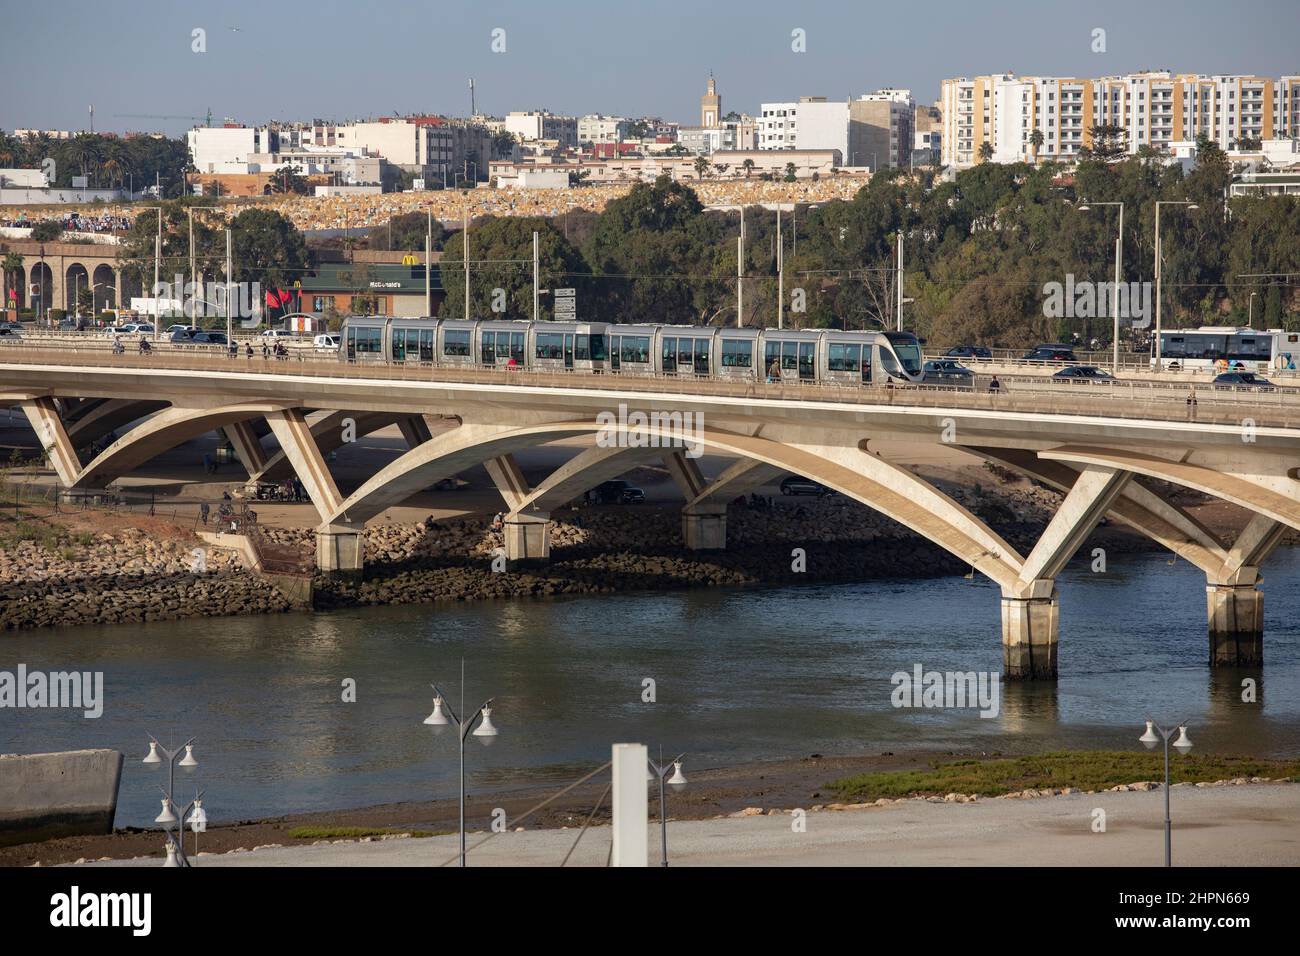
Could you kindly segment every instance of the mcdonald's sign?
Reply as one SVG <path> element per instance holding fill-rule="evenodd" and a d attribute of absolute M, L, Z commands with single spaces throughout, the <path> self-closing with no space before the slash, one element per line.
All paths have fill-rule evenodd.
<path fill-rule="evenodd" d="M 419 265 L 418 257 L 412 254 L 408 254 L 403 257 L 402 261 L 402 265 L 411 266 Z"/>

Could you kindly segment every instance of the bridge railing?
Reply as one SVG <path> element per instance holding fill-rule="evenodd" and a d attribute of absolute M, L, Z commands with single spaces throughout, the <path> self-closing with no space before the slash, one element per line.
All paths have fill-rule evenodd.
<path fill-rule="evenodd" d="M 1240 425 L 1250 418 L 1260 427 L 1300 427 L 1300 387 L 1264 389 L 1125 379 L 1100 381 L 1057 379 L 1045 374 L 1002 378 L 1000 390 L 990 393 L 986 376 L 977 376 L 973 386 L 943 385 L 873 385 L 791 380 L 730 379 L 686 374 L 620 371 L 542 370 L 500 366 L 435 366 L 430 363 L 342 362 L 332 353 L 303 353 L 288 359 L 230 358 L 220 349 L 204 353 L 175 350 L 115 355 L 103 349 L 41 349 L 27 346 L 0 348 L 0 367 L 49 367 L 196 371 L 244 376 L 281 375 L 324 379 L 383 380 L 655 393 L 682 396 L 732 397 L 749 400 L 888 405 L 1067 415 L 1091 415 Z"/>

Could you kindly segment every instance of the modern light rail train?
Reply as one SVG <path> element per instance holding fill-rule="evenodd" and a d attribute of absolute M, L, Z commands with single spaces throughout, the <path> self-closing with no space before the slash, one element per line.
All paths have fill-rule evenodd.
<path fill-rule="evenodd" d="M 532 370 L 576 371 L 759 380 L 771 379 L 858 384 L 921 382 L 922 358 L 919 339 L 912 333 L 703 327 L 679 325 L 544 322 L 381 317 L 348 317 L 340 336 L 339 357 L 343 361 L 423 364 L 441 367 L 519 367 Z"/>
<path fill-rule="evenodd" d="M 1165 367 L 1201 370 L 1216 370 L 1243 369 L 1255 372 L 1292 368 L 1300 364 L 1300 334 L 1279 329 L 1260 330 L 1238 327 L 1204 326 L 1192 329 L 1165 329 L 1160 334 L 1160 361 Z M 1153 337 L 1151 365 L 1156 366 L 1156 345 Z"/>

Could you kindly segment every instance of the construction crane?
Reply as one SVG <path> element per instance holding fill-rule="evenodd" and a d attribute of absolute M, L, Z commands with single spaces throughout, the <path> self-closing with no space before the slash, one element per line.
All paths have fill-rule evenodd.
<path fill-rule="evenodd" d="M 205 116 L 169 115 L 147 114 L 114 114 L 118 118 L 141 118 L 171 120 L 205 120 L 208 127 L 212 127 L 212 120 L 213 114 L 211 108 L 208 108 Z"/>

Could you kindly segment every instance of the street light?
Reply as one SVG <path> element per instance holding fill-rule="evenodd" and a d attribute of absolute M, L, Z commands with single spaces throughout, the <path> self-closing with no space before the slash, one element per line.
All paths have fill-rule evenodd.
<path fill-rule="evenodd" d="M 1085 203 L 1078 207 L 1080 211 L 1090 211 L 1093 206 L 1119 206 L 1118 234 L 1116 244 L 1114 287 L 1112 291 L 1113 345 L 1113 355 L 1112 374 L 1118 375 L 1119 367 L 1119 289 L 1121 278 L 1122 260 L 1123 220 L 1124 202 L 1099 202 L 1091 204 Z"/>
<path fill-rule="evenodd" d="M 455 726 L 457 731 L 459 754 L 459 866 L 466 867 L 465 794 L 465 742 L 467 736 L 473 736 L 485 745 L 490 745 L 499 733 L 491 719 L 493 698 L 489 698 L 467 720 L 459 717 L 437 684 L 430 684 L 435 692 L 432 711 L 423 723 L 434 728 L 434 734 L 440 734 L 449 726 Z M 464 663 L 462 659 L 461 671 L 462 713 L 464 712 Z"/>
<path fill-rule="evenodd" d="M 173 799 L 175 767 L 179 766 L 189 772 L 199 765 L 193 754 L 193 737 L 180 747 L 168 749 L 151 736 L 149 751 L 141 762 L 153 769 L 166 762 L 168 767 L 168 783 L 161 801 L 161 811 L 154 821 L 162 825 L 167 838 L 167 867 L 189 867 L 190 863 L 184 852 L 183 822 L 188 814 L 193 822 L 198 816 L 206 827 L 206 816 L 201 807 L 202 792 L 198 793 L 193 801 L 178 813 Z M 174 839 L 170 830 L 177 829 L 177 834 Z"/>
<path fill-rule="evenodd" d="M 1166 730 L 1148 719 L 1144 733 L 1139 739 L 1148 750 L 1153 749 L 1163 738 L 1164 748 L 1164 780 L 1165 814 L 1164 822 L 1165 850 L 1164 858 L 1166 867 L 1171 867 L 1171 825 L 1169 792 L 1170 788 L 1170 769 L 1169 756 L 1170 738 L 1176 729 L 1180 734 L 1172 745 L 1181 753 L 1186 754 L 1193 746 L 1188 736 L 1185 722 L 1180 721 L 1177 725 Z"/>
<path fill-rule="evenodd" d="M 1253 299 L 1258 296 L 1257 292 L 1252 291 L 1248 301 L 1248 328 L 1253 329 Z"/>
<path fill-rule="evenodd" d="M 1155 351 L 1156 371 L 1162 371 L 1161 312 L 1162 250 L 1160 227 L 1160 206 L 1165 205 L 1183 205 L 1189 210 L 1200 209 L 1196 203 L 1189 201 L 1158 201 L 1154 204 L 1156 208 L 1155 221 L 1155 270 L 1156 286 L 1155 295 L 1156 299 L 1155 310 Z"/>
<path fill-rule="evenodd" d="M 666 824 L 666 805 L 665 784 L 679 791 L 685 788 L 687 781 L 682 771 L 683 752 L 661 767 L 648 757 L 648 783 L 657 780 L 659 789 L 661 842 L 661 867 L 668 867 Z"/>

